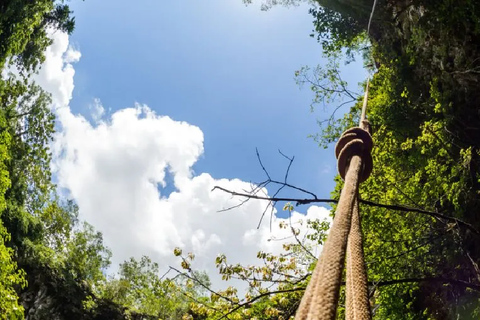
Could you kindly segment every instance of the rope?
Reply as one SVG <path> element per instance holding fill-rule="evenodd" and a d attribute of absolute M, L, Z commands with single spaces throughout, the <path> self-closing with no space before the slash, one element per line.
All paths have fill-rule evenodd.
<path fill-rule="evenodd" d="M 374 0 L 374 1 L 371 12 L 368 23 L 367 31 L 367 35 L 369 35 L 370 31 L 370 28 L 372 20 L 374 13 L 375 8 L 377 3 L 377 0 Z"/>
<path fill-rule="evenodd" d="M 364 259 L 363 244 L 363 239 L 361 229 L 361 222 L 359 210 L 358 194 L 353 208 L 350 232 L 348 237 L 347 250 L 346 294 L 346 320 L 371 320 L 371 315 L 369 301 L 367 275 Z M 367 79 L 367 83 L 360 122 L 360 126 L 364 133 L 370 134 L 370 128 L 368 122 L 365 117 L 369 86 L 369 82 Z M 365 161 L 361 179 L 365 180 L 366 170 L 370 174 L 373 167 L 373 163 L 370 151 L 373 145 L 369 146 L 369 152 L 362 155 Z"/>
<path fill-rule="evenodd" d="M 347 173 L 345 183 L 330 232 L 325 244 L 311 280 L 307 288 L 304 296 L 297 311 L 296 319 L 307 320 L 316 320 L 320 319 L 331 320 L 335 319 L 344 262 L 346 253 L 347 239 L 351 225 L 351 217 L 356 197 L 358 186 L 358 177 L 360 173 L 361 163 L 361 158 L 357 155 L 353 155 L 350 163 L 350 167 Z"/>
<path fill-rule="evenodd" d="M 352 216 L 351 227 L 347 244 L 347 261 L 346 284 L 347 293 L 346 298 L 346 320 L 370 320 L 371 318 L 369 303 L 367 277 L 362 243 L 363 243 L 358 202 L 358 194 L 355 202 Z"/>
<path fill-rule="evenodd" d="M 369 87 L 369 78 L 367 78 L 366 88 L 365 91 L 363 103 L 362 109 L 359 126 L 362 127 L 362 126 L 366 120 L 366 112 L 368 99 Z M 364 127 L 363 129 L 365 129 Z"/>
<path fill-rule="evenodd" d="M 373 146 L 373 142 L 370 133 L 370 127 L 366 117 L 369 86 L 369 78 L 366 87 L 359 126 L 345 131 L 336 145 L 335 151 L 339 173 L 345 182 L 340 197 L 332 226 L 328 237 L 296 314 L 296 319 L 305 320 L 335 320 L 344 263 L 347 254 L 346 309 L 346 320 L 370 320 L 371 316 L 369 304 L 367 278 L 364 259 L 363 246 L 358 200 L 358 188 L 360 183 L 364 181 L 370 176 L 373 166 L 373 161 L 370 153 Z M 370 28 L 377 1 L 374 0 L 367 28 L 367 35 L 370 35 Z"/>
<path fill-rule="evenodd" d="M 358 205 L 358 188 L 360 183 L 366 180 L 372 171 L 373 163 L 370 152 L 374 144 L 368 129 L 368 122 L 365 118 L 368 95 L 368 80 L 367 84 L 359 127 L 351 128 L 343 133 L 335 148 L 335 152 L 338 159 L 338 170 L 345 182 L 340 197 L 331 229 L 328 237 L 296 314 L 295 319 L 306 320 L 335 320 L 345 258 L 348 250 L 347 273 L 347 320 L 371 320 L 368 298 L 368 290 L 362 243 L 362 238 Z"/>

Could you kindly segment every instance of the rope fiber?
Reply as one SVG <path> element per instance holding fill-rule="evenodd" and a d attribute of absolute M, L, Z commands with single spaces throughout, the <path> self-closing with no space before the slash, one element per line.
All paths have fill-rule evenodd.
<path fill-rule="evenodd" d="M 344 132 L 337 143 L 335 150 L 339 173 L 344 180 L 344 185 L 342 189 L 332 226 L 316 266 L 297 311 L 295 319 L 306 320 L 331 320 L 335 319 L 345 259 L 347 256 L 346 307 L 346 320 L 370 320 L 371 316 L 368 295 L 368 289 L 363 247 L 358 200 L 358 192 L 359 184 L 368 178 L 373 168 L 373 161 L 370 153 L 373 145 L 368 122 L 365 118 L 369 84 L 367 80 L 367 84 L 359 127 L 352 128 Z"/>
<path fill-rule="evenodd" d="M 364 258 L 363 245 L 358 199 L 358 192 L 359 184 L 367 180 L 373 170 L 373 160 L 370 152 L 373 146 L 369 123 L 366 119 L 366 114 L 369 86 L 368 77 L 365 92 L 359 126 L 345 131 L 337 143 L 335 151 L 339 173 L 344 182 L 331 229 L 308 285 L 296 313 L 296 319 L 303 320 L 335 320 L 336 313 L 345 259 L 347 256 L 346 279 L 346 320 L 371 320 L 371 314 L 368 295 L 368 284 Z M 370 29 L 377 1 L 373 0 L 372 8 L 368 22 L 367 31 L 367 36 L 370 36 Z"/>

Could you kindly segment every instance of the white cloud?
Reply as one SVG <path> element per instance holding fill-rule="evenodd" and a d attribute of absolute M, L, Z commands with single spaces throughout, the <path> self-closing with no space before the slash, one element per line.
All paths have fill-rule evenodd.
<path fill-rule="evenodd" d="M 105 110 L 101 101 L 99 98 L 94 98 L 94 99 L 93 103 L 89 105 L 90 113 L 91 111 L 91 116 L 95 123 L 99 123 L 102 119 L 105 113 Z"/>
<path fill-rule="evenodd" d="M 104 108 L 98 100 L 93 103 L 94 124 L 90 123 L 81 115 L 74 115 L 68 107 L 56 109 L 61 129 L 56 135 L 52 148 L 55 156 L 53 166 L 59 187 L 67 189 L 70 195 L 79 205 L 81 218 L 87 220 L 103 233 L 105 242 L 113 251 L 113 263 L 119 263 L 133 256 L 149 255 L 163 267 L 170 265 L 178 266 L 178 259 L 172 255 L 174 247 L 182 247 L 185 252 L 192 251 L 196 254 L 196 267 L 208 271 L 214 284 L 218 286 L 221 282 L 215 275 L 214 258 L 221 253 L 225 253 L 231 263 L 255 264 L 257 250 L 280 253 L 283 242 L 292 242 L 289 229 L 279 229 L 278 223 L 283 220 L 273 216 L 272 231 L 266 222 L 257 230 L 257 223 L 266 205 L 265 201 L 250 201 L 239 207 L 222 213 L 217 210 L 238 204 L 240 200 L 218 190 L 211 192 L 212 188 L 217 185 L 234 190 L 249 189 L 251 184 L 238 180 L 214 179 L 209 173 L 193 174 L 192 167 L 203 153 L 203 133 L 198 127 L 157 114 L 148 106 L 136 104 L 132 107 L 114 112 L 109 119 L 102 119 Z M 80 53 L 68 46 L 68 36 L 56 32 L 53 36 L 55 41 L 46 53 L 47 59 L 37 79 L 44 88 L 52 92 L 56 105 L 67 106 L 72 96 L 74 68 L 71 63 L 79 59 Z M 293 211 L 291 221 L 295 224 L 305 218 L 322 219 L 328 216 L 328 210 L 320 207 L 310 207 L 305 215 Z M 167 171 L 173 178 L 173 186 L 167 186 L 165 179 Z M 164 194 L 158 186 L 174 189 L 170 194 Z"/>
<path fill-rule="evenodd" d="M 71 101 L 74 85 L 73 79 L 75 72 L 72 63 L 79 61 L 81 54 L 80 52 L 69 45 L 69 36 L 65 33 L 56 31 L 51 33 L 51 36 L 54 41 L 52 45 L 48 47 L 45 53 L 46 59 L 41 68 L 39 74 L 34 77 L 35 81 L 44 88 L 44 89 L 52 94 L 53 102 L 55 106 L 66 106 Z"/>

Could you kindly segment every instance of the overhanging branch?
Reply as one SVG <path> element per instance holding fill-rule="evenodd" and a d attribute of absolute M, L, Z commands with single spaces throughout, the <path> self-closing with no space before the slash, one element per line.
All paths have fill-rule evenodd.
<path fill-rule="evenodd" d="M 440 213 L 402 205 L 396 205 L 382 204 L 367 200 L 359 199 L 360 203 L 370 206 L 388 209 L 391 210 L 407 212 L 412 212 L 424 214 L 444 220 L 453 222 L 469 230 L 480 236 L 480 232 L 470 224 L 462 220 L 446 215 Z M 254 194 L 243 193 L 229 190 L 219 186 L 215 186 L 212 190 L 213 191 L 217 189 L 235 196 L 245 197 L 250 199 L 265 200 L 272 202 L 284 201 L 287 202 L 295 202 L 297 206 L 302 205 L 316 203 L 338 203 L 338 200 L 334 199 L 307 198 L 303 199 L 295 198 L 273 197 L 261 196 Z"/>
<path fill-rule="evenodd" d="M 231 304 L 233 308 L 218 318 L 218 320 L 227 318 L 236 311 L 242 308 L 250 305 L 256 301 L 267 296 L 285 293 L 291 293 L 305 290 L 306 286 L 300 286 L 287 289 L 274 290 L 262 293 L 242 302 L 237 302 L 213 290 L 209 286 L 205 286 L 199 279 L 177 269 L 172 267 L 169 268 L 201 285 L 211 293 Z M 444 284 L 448 284 L 461 287 L 467 289 L 471 289 L 480 293 L 480 285 L 461 280 L 439 277 L 418 277 L 414 278 L 397 279 L 375 282 L 371 281 L 367 284 L 375 288 L 393 285 L 402 284 L 428 282 L 435 282 Z M 306 279 L 310 274 L 306 273 L 303 279 Z M 206 305 L 204 302 L 195 301 L 198 303 Z M 340 284 L 345 286 L 345 281 Z M 217 308 L 216 311 L 220 311 Z"/>
<path fill-rule="evenodd" d="M 480 292 L 480 285 L 470 283 L 466 281 L 446 278 L 440 277 L 426 277 L 424 278 L 415 278 L 401 279 L 395 280 L 383 281 L 376 283 L 377 287 L 392 285 L 399 284 L 409 283 L 430 282 L 437 282 L 445 284 L 449 284 L 471 289 Z M 369 285 L 373 285 L 373 283 L 369 283 Z"/>

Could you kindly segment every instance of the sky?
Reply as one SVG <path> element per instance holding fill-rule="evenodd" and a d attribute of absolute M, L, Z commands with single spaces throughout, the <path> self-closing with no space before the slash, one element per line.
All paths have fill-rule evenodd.
<path fill-rule="evenodd" d="M 195 267 L 208 272 L 215 288 L 224 286 L 215 271 L 214 259 L 223 252 L 230 263 L 257 264 L 256 254 L 259 250 L 280 253 L 284 242 L 291 242 L 289 231 L 278 227 L 280 221 L 289 221 L 302 230 L 302 235 L 309 231 L 299 221 L 307 219 L 329 219 L 329 207 L 309 206 L 295 208 L 291 220 L 283 212 L 267 220 L 256 228 L 267 203 L 263 201 L 251 201 L 226 213 L 218 211 L 237 204 L 241 200 L 212 188 L 218 185 L 235 191 L 250 190 L 252 184 L 266 179 L 256 157 L 255 148 L 260 151 L 263 162 L 273 179 L 283 180 L 288 161 L 279 154 L 278 150 L 295 159 L 291 169 L 289 182 L 327 198 L 333 189 L 336 166 L 332 149 L 321 149 L 308 135 L 318 132 L 316 121 L 328 114 L 321 111 L 310 113 L 311 94 L 307 88 L 299 89 L 294 80 L 294 72 L 305 65 L 323 64 L 320 45 L 310 36 L 313 20 L 306 5 L 290 8 L 274 8 L 266 12 L 260 10 L 258 3 L 247 7 L 239 0 L 193 0 L 159 1 L 88 0 L 72 2 L 77 27 L 71 36 L 58 32 L 52 33 L 53 45 L 46 51 L 46 60 L 35 80 L 52 94 L 58 130 L 52 145 L 54 156 L 52 167 L 60 193 L 78 203 L 81 217 L 103 233 L 105 243 L 113 252 L 113 266 L 128 259 L 148 255 L 162 267 L 179 266 L 178 258 L 173 256 L 173 249 L 177 247 L 196 254 Z M 367 75 L 359 62 L 344 67 L 344 77 L 355 87 Z M 270 196 L 276 190 L 269 187 L 262 192 Z"/>

